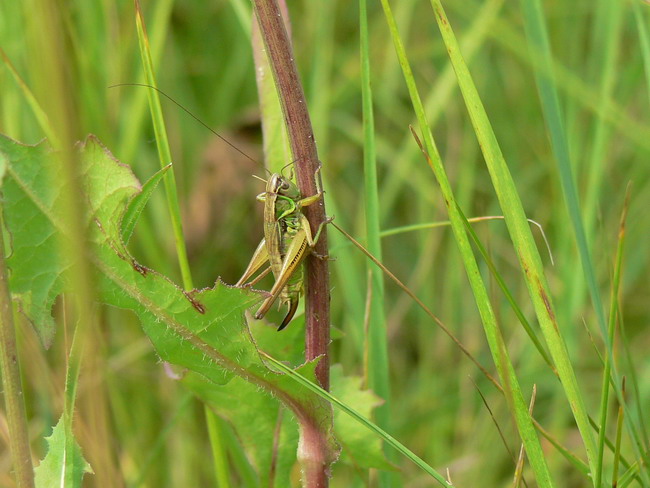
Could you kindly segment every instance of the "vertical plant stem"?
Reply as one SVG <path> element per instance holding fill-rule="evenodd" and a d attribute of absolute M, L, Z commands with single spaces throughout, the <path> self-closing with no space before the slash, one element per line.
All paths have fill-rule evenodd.
<path fill-rule="evenodd" d="M 612 485 L 613 487 L 617 486 L 619 469 L 621 458 L 621 442 L 623 427 L 623 419 L 625 414 L 624 405 L 619 405 L 617 418 L 616 431 L 614 454 L 612 478 Z M 622 384 L 621 388 L 624 393 L 625 391 L 625 376 L 623 376 Z"/>
<path fill-rule="evenodd" d="M 12 308 L 4 251 L 4 243 L 2 229 L 0 224 L 0 371 L 2 375 L 2 383 L 9 434 L 9 442 L 16 483 L 18 488 L 26 488 L 34 486 L 33 468 L 31 459 L 24 401 L 21 385 Z"/>
<path fill-rule="evenodd" d="M 210 411 L 206 404 L 204 405 L 206 420 L 208 428 L 211 445 L 213 446 L 212 453 L 213 457 L 213 461 L 217 482 L 216 486 L 220 488 L 230 488 L 229 469 L 227 456 L 223 445 L 222 426 L 222 421 L 217 415 Z"/>
<path fill-rule="evenodd" d="M 623 259 L 626 231 L 626 222 L 632 188 L 628 185 L 625 203 L 619 225 L 618 243 L 614 266 L 611 293 L 611 305 L 608 324 L 608 334 L 607 341 L 613 347 L 615 343 L 616 327 L 619 311 L 619 305 L 618 296 L 620 291 L 621 275 L 623 267 Z M 604 354 L 604 366 L 601 387 L 600 412 L 598 440 L 597 470 L 595 474 L 595 486 L 601 486 L 603 475 L 603 468 L 606 434 L 609 400 L 609 395 L 612 365 L 609 355 Z M 625 404 L 619 403 L 619 410 L 617 430 L 617 441 L 620 434 L 620 422 L 622 422 L 622 410 Z M 615 449 L 614 453 L 617 457 L 621 453 Z M 612 479 L 613 483 L 617 478 L 615 474 Z"/>
<path fill-rule="evenodd" d="M 254 0 L 255 11 L 270 61 L 288 131 L 290 144 L 296 164 L 297 182 L 303 196 L 317 194 L 316 179 L 321 180 L 317 171 L 320 166 L 311 123 L 305 102 L 304 92 L 298 76 L 291 45 L 284 27 L 279 7 L 275 0 Z M 316 373 L 322 387 L 329 390 L 329 365 L 328 348 L 330 340 L 329 321 L 329 278 L 327 260 L 307 258 L 306 323 L 306 359 L 310 360 L 323 355 L 317 368 Z M 313 233 L 317 230 L 319 224 L 325 220 L 325 207 L 322 201 L 317 204 L 305 207 L 304 211 L 310 223 Z M 327 255 L 327 232 L 324 228 L 315 249 L 316 254 Z"/>
<path fill-rule="evenodd" d="M 296 168 L 296 179 L 303 197 L 317 194 L 316 177 L 320 185 L 321 177 L 318 171 L 320 166 L 311 123 L 305 100 L 304 92 L 299 79 L 292 50 L 279 7 L 275 0 L 253 0 L 254 7 L 260 30 L 267 52 L 278 92 Z M 321 356 L 320 361 L 316 369 L 316 377 L 323 388 L 329 391 L 329 362 L 328 349 L 330 341 L 329 318 L 329 277 L 327 260 L 309 256 L 306 261 L 305 327 L 305 356 L 308 361 Z M 303 486 L 311 488 L 328 486 L 330 456 L 328 445 L 322 434 L 323 428 L 308 422 L 301 422 L 299 451 L 298 455 L 303 469 Z M 325 218 L 325 207 L 322 200 L 316 204 L 303 209 L 314 233 Z M 327 255 L 327 233 L 324 228 L 314 251 L 319 255 Z"/>

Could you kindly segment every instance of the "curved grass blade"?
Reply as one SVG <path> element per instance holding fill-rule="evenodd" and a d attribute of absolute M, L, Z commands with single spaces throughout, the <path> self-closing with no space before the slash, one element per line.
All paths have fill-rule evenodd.
<path fill-rule="evenodd" d="M 299 372 L 293 370 L 274 358 L 263 353 L 266 360 L 270 362 L 275 367 L 292 379 L 332 404 L 384 439 L 385 442 L 409 459 L 443 486 L 449 488 L 454 488 L 445 478 L 414 453 L 389 434 L 374 423 L 369 420 L 311 381 L 302 376 Z"/>
<path fill-rule="evenodd" d="M 172 170 L 165 179 L 166 197 L 171 219 L 179 265 L 185 290 L 191 290 L 193 286 L 183 233 L 175 178 Z M 158 90 L 148 90 L 147 92 L 161 168 L 165 167 L 172 161 L 171 152 L 168 141 Z M 136 25 L 146 84 L 157 87 L 152 58 L 143 15 L 138 0 L 136 0 Z"/>
<path fill-rule="evenodd" d="M 128 243 L 138 220 L 143 210 L 160 181 L 172 166 L 171 163 L 155 173 L 142 187 L 142 191 L 138 194 L 130 201 L 122 221 L 122 239 L 125 245 Z"/>

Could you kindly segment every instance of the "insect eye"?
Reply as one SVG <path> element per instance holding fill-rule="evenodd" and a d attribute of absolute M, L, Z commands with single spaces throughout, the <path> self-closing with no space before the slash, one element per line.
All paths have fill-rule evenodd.
<path fill-rule="evenodd" d="M 288 190 L 290 187 L 290 185 L 288 181 L 283 181 L 281 185 L 281 189 L 284 190 Z"/>

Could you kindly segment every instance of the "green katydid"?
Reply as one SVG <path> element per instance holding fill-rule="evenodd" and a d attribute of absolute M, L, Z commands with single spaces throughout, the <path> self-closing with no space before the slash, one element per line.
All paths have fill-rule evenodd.
<path fill-rule="evenodd" d="M 255 252 L 245 272 L 235 286 L 252 285 L 267 274 L 269 270 L 273 272 L 276 281 L 270 292 L 270 296 L 263 302 L 255 315 L 256 319 L 262 319 L 279 296 L 281 304 L 289 304 L 289 311 L 277 330 L 282 330 L 294 316 L 303 287 L 302 261 L 318 240 L 323 225 L 328 223 L 331 219 L 320 224 L 315 236 L 312 235 L 309 223 L 300 208 L 316 203 L 323 195 L 317 180 L 317 195 L 302 198 L 299 189 L 290 179 L 276 173 L 271 175 L 267 182 L 266 190 L 256 198 L 265 202 L 264 217 L 264 237 Z M 157 87 L 138 83 L 126 83 L 112 86 L 140 86 L 155 90 L 173 103 L 235 150 L 253 162 L 257 162 L 203 122 L 186 108 Z M 271 266 L 249 283 L 245 282 L 264 265 L 268 260 Z"/>
<path fill-rule="evenodd" d="M 319 187 L 317 194 L 303 199 L 299 189 L 290 179 L 276 173 L 271 175 L 267 182 L 266 191 L 258 195 L 257 199 L 264 202 L 264 237 L 256 249 L 246 270 L 235 286 L 242 286 L 268 261 L 275 280 L 269 296 L 261 305 L 254 316 L 257 320 L 263 318 L 279 296 L 281 305 L 287 304 L 290 309 L 277 330 L 285 328 L 294 316 L 303 287 L 303 274 L 301 265 L 304 258 L 318 240 L 322 227 L 327 221 L 322 223 L 313 237 L 308 221 L 300 209 L 316 202 L 323 197 Z M 269 271 L 265 270 L 252 284 Z"/>

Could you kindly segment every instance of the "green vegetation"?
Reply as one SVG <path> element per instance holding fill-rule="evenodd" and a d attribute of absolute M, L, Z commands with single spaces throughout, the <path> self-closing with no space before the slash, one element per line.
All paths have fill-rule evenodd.
<path fill-rule="evenodd" d="M 650 371 L 648 224 L 644 216 L 650 203 L 650 123 L 647 117 L 650 94 L 650 6 L 641 1 L 543 2 L 539 0 L 323 2 L 291 3 L 292 38 L 321 161 L 327 211 L 336 224 L 360 240 L 422 301 L 420 306 L 332 226 L 328 226 L 331 281 L 331 396 L 314 386 L 316 362 L 304 362 L 304 306 L 284 332 L 274 331 L 286 312 L 273 310 L 262 321 L 244 320 L 245 310 L 255 311 L 263 295 L 227 286 L 238 281 L 263 233 L 262 206 L 254 197 L 264 190 L 262 160 L 276 171 L 291 160 L 268 78 L 258 92 L 253 54 L 262 44 L 252 40 L 249 2 L 147 2 L 137 23 L 133 3 L 28 1 L 0 3 L 0 155 L 5 257 L 9 291 L 13 294 L 17 353 L 22 375 L 23 395 L 16 395 L 10 369 L 12 313 L 2 314 L 3 422 L 10 426 L 0 451 L 0 486 L 15 486 L 10 447 L 20 436 L 22 397 L 25 402 L 29 448 L 37 468 L 36 485 L 94 486 L 161 487 L 194 486 L 300 486 L 305 425 L 313 427 L 332 459 L 330 486 L 474 486 L 650 487 Z M 239 151 L 206 130 L 179 108 L 140 83 L 157 86 L 229 140 Z M 271 277 L 255 287 L 271 289 Z"/>

